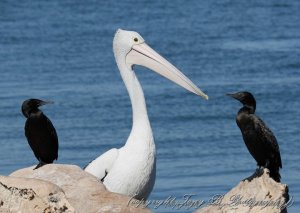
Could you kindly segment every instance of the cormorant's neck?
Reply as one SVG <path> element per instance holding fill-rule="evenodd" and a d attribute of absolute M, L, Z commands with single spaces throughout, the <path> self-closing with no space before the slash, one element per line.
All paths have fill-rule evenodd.
<path fill-rule="evenodd" d="M 244 105 L 239 111 L 238 114 L 244 113 L 249 114 L 254 114 L 255 112 L 255 107 L 253 106 Z"/>
<path fill-rule="evenodd" d="M 24 116 L 27 118 L 29 118 L 32 114 L 36 113 L 41 112 L 37 107 L 31 108 L 33 107 L 25 109 L 22 111 Z"/>

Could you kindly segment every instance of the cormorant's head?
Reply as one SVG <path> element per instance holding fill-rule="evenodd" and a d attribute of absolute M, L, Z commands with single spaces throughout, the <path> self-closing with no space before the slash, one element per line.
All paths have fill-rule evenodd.
<path fill-rule="evenodd" d="M 245 106 L 253 110 L 253 112 L 255 111 L 256 107 L 256 101 L 254 97 L 250 92 L 244 91 L 243 92 L 239 92 L 231 94 L 226 94 L 229 96 L 238 100 Z"/>
<path fill-rule="evenodd" d="M 32 112 L 36 112 L 40 109 L 37 108 L 39 107 L 46 104 L 50 104 L 54 103 L 50 101 L 45 101 L 37 99 L 28 99 L 24 101 L 22 105 L 22 112 L 25 117 L 28 118 Z"/>

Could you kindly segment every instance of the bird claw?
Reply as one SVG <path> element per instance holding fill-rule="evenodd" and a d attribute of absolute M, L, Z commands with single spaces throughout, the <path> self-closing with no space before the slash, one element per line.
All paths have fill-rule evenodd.
<path fill-rule="evenodd" d="M 39 163 L 33 170 L 35 170 L 47 164 L 41 161 Z"/>
<path fill-rule="evenodd" d="M 243 180 L 243 181 L 248 180 L 250 182 L 255 178 L 262 176 L 264 172 L 264 168 L 260 166 L 258 166 L 260 167 L 256 169 L 254 173 L 250 176 L 244 179 Z"/>
<path fill-rule="evenodd" d="M 257 169 L 256 170 L 254 174 L 256 174 L 257 177 L 259 177 L 263 175 L 264 171 L 264 167 L 260 167 Z"/>

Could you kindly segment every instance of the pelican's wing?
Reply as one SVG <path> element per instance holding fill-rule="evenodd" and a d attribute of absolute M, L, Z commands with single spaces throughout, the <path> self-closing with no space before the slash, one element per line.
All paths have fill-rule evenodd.
<path fill-rule="evenodd" d="M 119 152 L 119 150 L 115 148 L 111 149 L 100 156 L 87 165 L 84 170 L 89 173 L 95 176 L 100 180 L 103 181 L 105 177 L 109 172 L 113 166 L 118 156 Z"/>

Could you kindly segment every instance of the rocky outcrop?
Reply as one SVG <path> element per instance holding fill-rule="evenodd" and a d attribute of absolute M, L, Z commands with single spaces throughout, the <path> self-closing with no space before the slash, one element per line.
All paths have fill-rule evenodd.
<path fill-rule="evenodd" d="M 104 185 L 93 176 L 85 172 L 77 166 L 73 165 L 69 165 L 49 164 L 35 170 L 31 167 L 19 170 L 13 173 L 8 177 L 0 176 L 0 212 L 28 212 L 32 213 L 39 212 L 69 212 L 83 213 L 110 212 L 151 212 L 150 210 L 142 208 L 137 208 L 128 204 L 132 201 L 132 198 L 122 195 L 110 192 L 106 190 Z"/>
<path fill-rule="evenodd" d="M 241 213 L 239 212 L 248 213 L 274 213 L 287 212 L 285 207 L 291 204 L 290 203 L 288 192 L 288 187 L 286 184 L 278 183 L 269 177 L 269 169 L 264 169 L 260 175 L 255 174 L 255 175 L 242 181 L 236 186 L 230 190 L 227 194 L 223 195 L 217 195 L 210 201 L 209 205 L 196 211 L 196 213 L 223 213 L 227 212 L 234 213 Z"/>
<path fill-rule="evenodd" d="M 135 202 L 129 197 L 107 191 L 102 183 L 98 181 L 95 177 L 85 172 L 77 166 L 71 165 L 66 165 L 50 164 L 35 170 L 32 167 L 19 170 L 13 173 L 8 177 L 0 176 L 0 213 L 75 213 L 126 212 L 152 212 L 148 209 L 140 208 L 130 204 Z M 287 185 L 276 182 L 269 177 L 269 172 L 266 168 L 262 174 L 253 176 L 242 181 L 225 195 L 219 195 L 210 200 L 207 206 L 196 211 L 198 213 L 241 213 L 239 212 L 255 213 L 259 212 L 266 213 L 273 213 L 286 212 L 285 206 L 290 204 Z"/>
<path fill-rule="evenodd" d="M 29 212 L 29 210 L 32 212 L 48 213 L 49 212 L 75 212 L 73 207 L 69 203 L 65 196 L 64 192 L 57 186 L 53 184 L 46 181 L 32 179 L 8 177 L 0 176 L 0 212 Z"/>

